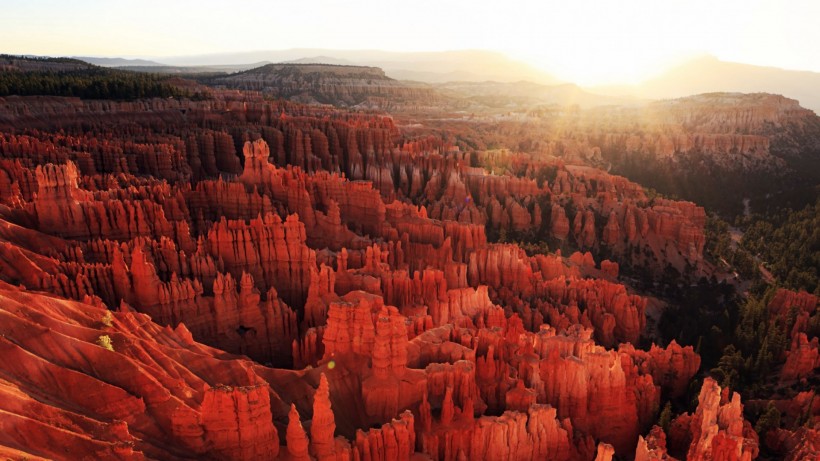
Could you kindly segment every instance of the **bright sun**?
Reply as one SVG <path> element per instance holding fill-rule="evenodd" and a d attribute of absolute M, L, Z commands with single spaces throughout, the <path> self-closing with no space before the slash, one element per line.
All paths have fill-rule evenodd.
<path fill-rule="evenodd" d="M 530 4 L 530 11 L 521 24 L 521 28 L 510 30 L 511 35 L 503 51 L 546 71 L 560 79 L 584 85 L 596 85 L 636 83 L 658 74 L 667 68 L 707 49 L 706 41 L 716 36 L 713 22 L 709 17 L 697 19 L 692 17 L 694 12 L 679 5 L 668 6 L 668 17 L 662 21 L 657 18 L 656 4 L 645 0 L 636 0 L 627 5 L 617 2 L 570 2 L 560 5 Z"/>
<path fill-rule="evenodd" d="M 529 53 L 510 53 L 510 54 L 547 72 L 561 80 L 572 82 L 584 86 L 589 86 L 619 84 L 636 84 L 660 73 L 672 65 L 685 59 L 684 53 L 673 55 L 658 55 L 648 52 L 641 54 L 636 53 L 628 54 L 612 49 L 592 49 L 584 53 L 545 53 L 537 51 Z"/>
<path fill-rule="evenodd" d="M 371 0 L 295 2 L 243 1 L 241 6 L 218 0 L 200 0 L 194 10 L 187 3 L 156 0 L 128 1 L 124 7 L 101 8 L 102 0 L 77 0 L 67 9 L 49 7 L 46 2 L 12 1 L 14 8 L 4 8 L 4 26 L 0 30 L 3 52 L 44 55 L 146 57 L 161 62 L 167 57 L 262 50 L 304 49 L 413 51 L 496 50 L 536 66 L 562 80 L 588 86 L 640 82 L 693 55 L 711 54 L 722 60 L 795 69 L 820 71 L 816 43 L 820 43 L 820 30 L 815 23 L 820 14 L 819 0 L 673 0 L 669 1 L 647 0 L 506 0 L 500 3 L 486 0 L 423 0 L 388 2 Z M 258 19 L 256 26 L 236 29 L 225 19 L 250 12 Z M 95 25 L 78 29 L 76 23 Z"/>

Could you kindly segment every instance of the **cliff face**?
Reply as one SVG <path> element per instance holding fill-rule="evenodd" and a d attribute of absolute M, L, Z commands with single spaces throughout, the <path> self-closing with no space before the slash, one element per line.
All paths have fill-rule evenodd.
<path fill-rule="evenodd" d="M 249 371 L 252 364 L 246 360 L 224 361 L 217 357 L 220 352 L 193 341 L 187 329 L 181 325 L 174 330 L 161 327 L 142 314 L 127 312 L 113 314 L 101 306 L 30 293 L 3 283 L 0 287 L 2 326 L 0 346 L 4 375 L 2 382 L 3 429 L 0 443 L 8 448 L 56 459 L 80 459 L 91 457 L 116 459 L 172 458 L 182 456 L 207 456 L 235 459 L 275 459 L 279 449 L 277 431 L 272 420 L 268 383 Z M 49 395 L 48 403 L 42 401 L 37 395 Z"/>
<path fill-rule="evenodd" d="M 782 371 L 780 377 L 781 381 L 789 381 L 810 376 L 820 365 L 820 347 L 818 347 L 818 337 L 814 336 L 810 342 L 805 333 L 800 332 L 795 334 Z"/>
<path fill-rule="evenodd" d="M 217 79 L 215 83 L 236 89 L 259 91 L 277 98 L 289 99 L 297 102 L 309 104 L 318 103 L 346 107 L 373 108 L 382 110 L 405 109 L 439 105 L 445 101 L 432 87 L 418 83 L 400 82 L 386 76 L 381 69 L 373 67 L 314 64 L 270 64 L 264 66 Z"/>
<path fill-rule="evenodd" d="M 595 169 L 544 161 L 522 171 L 496 174 L 471 164 L 473 156 L 490 166 L 495 153 L 464 152 L 438 137 L 408 137 L 388 117 L 263 100 L 257 95 L 224 90 L 209 101 L 90 102 L 55 99 L 7 102 L 0 112 L 27 130 L 0 134 L 0 316 L 0 372 L 0 405 L 10 419 L 0 418 L 0 453 L 25 453 L 46 458 L 203 459 L 412 459 L 420 454 L 435 459 L 608 459 L 661 449 L 660 434 L 648 435 L 663 397 L 681 396 L 701 364 L 694 350 L 674 344 L 641 350 L 631 346 L 645 337 L 647 300 L 618 282 L 620 264 L 599 255 L 650 269 L 669 266 L 708 271 L 702 260 L 704 211 L 692 203 L 648 198 L 637 184 Z M 531 233 L 582 248 L 568 257 L 542 251 L 529 253 L 514 243 L 490 243 L 502 230 L 512 236 Z M 747 447 L 734 429 L 741 416 L 733 405 L 716 425 L 736 445 Z M 806 366 L 803 342 L 792 351 L 798 376 Z"/>
<path fill-rule="evenodd" d="M 818 305 L 820 307 L 820 298 L 804 291 L 797 292 L 781 288 L 776 291 L 768 304 L 767 309 L 771 325 L 780 322 L 786 325 L 792 325 L 790 333 L 791 339 L 785 355 L 785 362 L 780 374 L 780 381 L 785 383 L 811 378 L 820 366 L 820 349 L 817 336 L 812 336 L 810 324 L 816 323 Z"/>
<path fill-rule="evenodd" d="M 799 106 L 798 101 L 771 94 L 711 93 L 651 103 L 645 107 L 620 112 L 620 118 L 613 118 L 613 109 L 604 108 L 591 111 L 585 123 L 595 124 L 607 132 L 602 138 L 600 148 L 605 155 L 616 149 L 627 155 L 644 154 L 660 159 L 670 159 L 702 154 L 719 168 L 735 171 L 772 170 L 785 167 L 789 156 L 798 154 L 794 140 L 807 132 L 807 128 L 816 125 L 814 113 Z"/>
<path fill-rule="evenodd" d="M 773 94 L 710 93 L 631 106 L 607 105 L 585 109 L 568 106 L 514 111 L 498 118 L 466 118 L 447 124 L 451 129 L 466 132 L 473 144 L 489 146 L 500 145 L 527 153 L 529 160 L 494 163 L 522 175 L 533 171 L 534 161 L 555 156 L 568 163 L 591 165 L 628 178 L 665 195 L 680 197 L 724 214 L 739 215 L 744 211 L 744 198 L 755 209 L 777 204 L 785 190 L 801 197 L 811 197 L 810 192 L 820 179 L 820 116 L 800 106 L 798 101 Z M 548 170 L 541 170 L 541 178 L 552 176 Z M 609 213 L 602 215 L 605 224 Z"/>

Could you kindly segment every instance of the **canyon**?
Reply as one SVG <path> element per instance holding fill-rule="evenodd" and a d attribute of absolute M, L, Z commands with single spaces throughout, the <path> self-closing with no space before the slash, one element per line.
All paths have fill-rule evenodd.
<path fill-rule="evenodd" d="M 651 313 L 661 301 L 630 283 L 639 268 L 652 280 L 670 272 L 705 281 L 719 272 L 705 255 L 707 211 L 695 202 L 660 197 L 638 183 L 598 168 L 612 151 L 666 157 L 704 151 L 734 168 L 736 155 L 762 171 L 787 165 L 777 140 L 804 120 L 807 133 L 817 122 L 795 103 L 778 96 L 705 96 L 650 106 L 641 116 L 642 129 L 631 128 L 610 109 L 600 109 L 596 123 L 581 121 L 535 151 L 467 146 L 460 137 L 429 121 L 425 129 L 407 124 L 407 111 L 442 104 L 434 92 L 397 83 L 376 69 L 344 67 L 311 78 L 311 65 L 300 65 L 298 73 L 268 77 L 248 72 L 211 88 L 189 81 L 206 98 L 158 98 L 121 101 L 42 96 L 0 98 L 0 398 L 0 455 L 11 459 L 450 460 L 752 460 L 766 447 L 786 459 L 814 459 L 820 452 L 820 403 L 814 390 L 752 402 L 703 372 L 698 347 L 658 339 Z M 793 325 L 777 378 L 785 386 L 811 385 L 820 370 L 817 339 L 818 297 L 780 288 L 764 307 L 767 320 Z M 748 415 L 771 403 L 788 423 L 758 434 Z M 694 405 L 663 421 L 664 403 L 690 398 Z M 517 134 L 501 121 L 497 130 L 510 138 Z M 789 127 L 766 136 L 773 123 Z M 346 109 L 313 103 L 333 100 Z"/>

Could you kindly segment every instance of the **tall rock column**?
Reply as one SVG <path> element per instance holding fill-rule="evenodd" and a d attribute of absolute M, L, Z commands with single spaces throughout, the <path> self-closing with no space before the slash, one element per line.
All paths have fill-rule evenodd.
<path fill-rule="evenodd" d="M 689 431 L 691 439 L 686 459 L 692 461 L 719 460 L 739 460 L 748 461 L 758 457 L 758 442 L 757 437 L 750 425 L 743 417 L 743 407 L 738 393 L 733 393 L 730 401 L 722 404 L 721 389 L 713 379 L 706 378 L 701 389 L 698 407 L 689 424 Z"/>
<path fill-rule="evenodd" d="M 313 413 L 313 418 L 311 426 L 311 453 L 320 461 L 335 459 L 334 445 L 335 419 L 331 408 L 329 384 L 325 375 L 322 373 L 319 386 L 314 396 Z"/>
<path fill-rule="evenodd" d="M 302 426 L 299 414 L 296 409 L 295 404 L 291 404 L 291 409 L 289 413 L 289 420 L 286 433 L 287 450 L 291 460 L 298 461 L 309 461 L 308 448 L 309 443 L 306 432 Z"/>

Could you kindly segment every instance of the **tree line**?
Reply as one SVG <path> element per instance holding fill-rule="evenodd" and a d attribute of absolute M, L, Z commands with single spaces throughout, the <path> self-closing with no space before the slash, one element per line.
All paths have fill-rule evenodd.
<path fill-rule="evenodd" d="M 63 71 L 10 71 L 0 72 L 0 97 L 13 95 L 26 96 L 42 95 L 47 96 L 77 97 L 85 99 L 98 99 L 131 100 L 143 98 L 168 98 L 197 97 L 186 90 L 170 84 L 167 76 L 152 74 L 113 70 L 96 67 Z"/>

